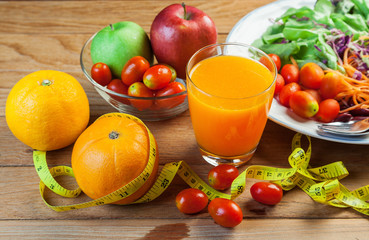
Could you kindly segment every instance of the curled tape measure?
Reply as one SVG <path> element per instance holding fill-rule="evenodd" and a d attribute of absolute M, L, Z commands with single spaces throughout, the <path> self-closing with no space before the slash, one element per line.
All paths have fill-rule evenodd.
<path fill-rule="evenodd" d="M 220 197 L 221 198 L 234 199 L 244 192 L 247 178 L 251 178 L 273 182 L 281 186 L 283 190 L 287 191 L 292 189 L 297 186 L 310 196 L 314 200 L 321 203 L 341 208 L 346 208 L 351 207 L 357 211 L 369 216 L 369 203 L 365 202 L 369 199 L 369 185 L 350 191 L 338 181 L 348 175 L 348 171 L 344 166 L 342 162 L 336 162 L 312 169 L 309 165 L 311 154 L 311 142 L 310 137 L 306 136 L 309 143 L 306 153 L 301 147 L 301 134 L 297 133 L 293 138 L 292 147 L 292 152 L 288 159 L 291 168 L 278 168 L 254 165 L 248 167 L 233 181 L 230 194 L 217 191 L 208 185 L 191 169 L 187 163 L 182 161 L 169 163 L 165 164 L 152 187 L 141 198 L 130 204 L 150 202 L 162 194 L 168 187 L 172 181 L 175 175 L 179 175 L 190 187 L 200 189 L 208 196 L 209 200 Z M 63 175 L 74 176 L 72 168 L 65 166 L 59 166 L 49 169 L 47 165 L 46 156 L 46 152 L 34 150 L 33 154 L 34 164 L 37 172 L 40 178 L 40 192 L 45 204 L 55 211 L 66 211 L 113 203 L 129 196 L 139 189 L 147 180 L 152 172 L 157 150 L 154 138 L 149 130 L 142 121 L 135 117 L 121 113 L 109 113 L 100 118 L 116 116 L 129 118 L 141 124 L 146 128 L 149 135 L 150 147 L 150 155 L 148 163 L 143 172 L 136 178 L 126 185 L 114 192 L 98 199 L 78 204 L 58 206 L 51 205 L 44 199 L 44 191 L 46 186 L 55 193 L 64 197 L 76 197 L 81 193 L 81 189 L 70 190 L 66 189 L 57 183 L 55 177 Z"/>

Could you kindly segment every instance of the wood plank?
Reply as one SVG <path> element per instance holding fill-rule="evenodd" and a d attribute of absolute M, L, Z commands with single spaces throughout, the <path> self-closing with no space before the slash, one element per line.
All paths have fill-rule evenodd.
<path fill-rule="evenodd" d="M 26 74 L 43 69 L 53 69 L 66 72 L 76 77 L 82 85 L 89 99 L 91 108 L 91 122 L 103 114 L 116 110 L 103 100 L 84 76 L 80 68 L 79 55 L 83 44 L 93 33 L 110 23 L 127 20 L 137 22 L 149 33 L 151 23 L 157 13 L 174 1 L 170 0 L 158 1 L 150 0 L 74 1 L 0 1 L 0 166 L 0 201 L 4 206 L 0 216 L 0 239 L 110 239 L 114 238 L 135 239 L 182 239 L 187 238 L 210 239 L 335 239 L 368 239 L 369 226 L 367 217 L 351 209 L 341 209 L 317 203 L 298 188 L 286 192 L 281 202 L 275 206 L 266 206 L 254 201 L 249 194 L 249 189 L 256 180 L 247 179 L 245 192 L 235 200 L 243 210 L 244 221 L 234 229 L 223 228 L 214 223 L 206 210 L 194 215 L 185 215 L 179 212 L 175 205 L 175 197 L 180 190 L 189 187 L 177 176 L 167 190 L 158 199 L 146 204 L 125 206 L 109 205 L 58 213 L 51 210 L 43 202 L 38 189 L 39 178 L 34 168 L 32 158 L 32 150 L 16 139 L 7 127 L 5 117 L 5 102 L 11 87 Z M 201 178 L 205 180 L 208 172 L 212 167 L 202 159 L 198 150 L 192 128 L 189 111 L 169 120 L 157 122 L 146 122 L 158 142 L 161 169 L 165 163 L 182 160 L 187 162 Z M 311 166 L 315 167 L 341 160 L 351 174 L 341 181 L 350 191 L 369 183 L 369 150 L 366 146 L 336 143 L 312 138 L 312 153 Z M 250 1 L 240 0 L 190 0 L 185 4 L 195 6 L 205 11 L 214 21 L 218 29 L 218 42 L 224 42 L 228 33 L 237 21 L 251 11 L 273 0 Z M 262 165 L 278 167 L 289 167 L 287 158 L 291 151 L 290 146 L 294 132 L 269 120 L 255 156 L 241 171 L 252 165 Z M 49 166 L 69 165 L 73 145 L 60 150 L 48 152 L 47 157 Z M 90 200 L 83 194 L 75 199 L 62 198 L 46 190 L 46 199 L 52 204 L 71 204 Z M 71 189 L 77 187 L 75 180 L 69 177 L 61 177 L 57 179 L 64 186 Z"/>
<path fill-rule="evenodd" d="M 1 34 L 0 35 L 0 53 L 4 56 L 8 56 L 0 58 L 0 74 L 2 71 L 7 72 L 2 77 L 0 83 L 1 87 L 5 86 L 10 87 L 16 82 L 16 80 L 31 72 L 43 69 L 50 69 L 63 71 L 67 71 L 74 74 L 82 73 L 80 62 L 80 53 L 84 44 L 91 36 L 91 34 L 39 34 L 35 35 L 25 34 Z M 16 71 L 20 72 L 19 76 L 5 76 L 10 71 Z M 224 42 L 227 36 L 226 34 L 218 35 L 218 42 Z"/>
<path fill-rule="evenodd" d="M 40 1 L 36 4 L 32 1 L 0 1 L 0 33 L 27 33 L 31 34 L 44 33 L 93 33 L 110 24 L 121 21 L 133 21 L 142 26 L 145 31 L 149 33 L 151 24 L 157 14 L 165 7 L 173 3 L 173 1 L 147 1 L 135 1 L 114 1 L 112 4 L 104 1 L 89 1 L 87 8 L 85 1 L 69 1 L 67 4 L 63 1 Z M 228 33 L 237 22 L 237 21 L 253 9 L 260 7 L 272 1 L 271 0 L 255 1 L 232 1 L 228 0 L 206 1 L 198 1 L 190 0 L 185 3 L 190 6 L 194 6 L 206 12 L 214 21 L 219 33 Z"/>
<path fill-rule="evenodd" d="M 111 219 L 122 218 L 127 219 L 132 218 L 145 219 L 149 218 L 160 219 L 186 219 L 191 217 L 180 213 L 175 206 L 175 196 L 183 189 L 188 187 L 184 181 L 177 176 L 167 190 L 159 197 L 150 203 L 125 206 L 110 205 L 100 206 L 59 213 L 48 208 L 43 202 L 38 189 L 39 178 L 33 166 L 28 167 L 0 167 L 0 188 L 3 192 L 0 196 L 0 200 L 6 207 L 7 211 L 3 212 L 0 216 L 0 220 L 31 219 L 89 219 L 98 219 L 102 218 Z M 343 209 L 325 205 L 315 202 L 301 190 L 297 188 L 285 193 L 281 202 L 275 206 L 267 206 L 254 201 L 249 194 L 249 189 L 257 180 L 247 178 L 245 192 L 235 200 L 239 204 L 243 211 L 245 217 L 250 218 L 281 218 L 294 219 L 343 218 L 352 219 L 365 217 L 363 215 L 351 209 Z M 352 171 L 353 177 L 349 176 L 341 181 L 347 188 L 352 190 L 369 183 L 368 168 L 358 167 L 357 171 Z M 53 205 L 59 205 L 74 204 L 88 201 L 89 198 L 83 195 L 75 199 L 63 198 L 54 194 L 47 190 L 45 196 L 48 202 Z M 198 164 L 200 165 L 192 164 L 191 167 L 200 177 L 206 181 L 207 174 L 211 167 L 210 165 Z M 59 177 L 58 180 L 62 185 L 69 189 L 73 189 L 77 187 L 75 180 L 69 177 Z M 196 214 L 196 218 L 210 218 L 205 209 L 200 214 Z"/>
<path fill-rule="evenodd" d="M 25 221 L 7 221 L 0 225 L 0 238 L 23 239 L 109 239 L 117 238 L 132 239 L 183 239 L 187 238 L 214 239 L 250 239 L 255 240 L 264 239 L 268 236 L 274 240 L 297 239 L 303 240 L 318 239 L 332 240 L 343 239 L 367 239 L 369 228 L 367 219 L 353 219 L 349 221 L 342 219 L 319 220 L 313 219 L 274 219 L 268 220 L 248 219 L 244 219 L 242 223 L 233 229 L 229 229 L 220 227 L 208 219 L 189 218 L 189 219 L 160 220 L 142 219 L 92 220 L 82 221 L 76 220 L 54 221 L 47 220 L 35 221 L 23 220 Z"/>

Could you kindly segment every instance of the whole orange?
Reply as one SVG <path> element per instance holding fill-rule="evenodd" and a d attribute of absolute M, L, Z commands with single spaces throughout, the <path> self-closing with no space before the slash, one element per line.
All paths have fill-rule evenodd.
<path fill-rule="evenodd" d="M 22 142 L 34 149 L 45 151 L 56 150 L 67 146 L 73 143 L 83 131 L 86 127 L 89 121 L 89 104 L 87 96 L 79 82 L 75 78 L 68 74 L 63 72 L 51 70 L 40 70 L 26 76 L 16 83 L 8 95 L 6 103 L 6 120 L 9 127 L 13 134 Z"/>
<path fill-rule="evenodd" d="M 119 113 L 112 113 L 101 116 L 82 133 L 77 140 L 74 146 L 72 154 L 72 167 L 77 182 L 82 191 L 92 199 L 96 199 L 109 194 L 119 189 L 129 183 L 141 174 L 147 165 L 149 160 L 150 148 L 149 131 L 143 124 L 126 117 L 131 115 Z M 155 181 L 159 162 L 158 154 L 156 154 L 152 173 L 145 183 L 134 193 L 128 197 L 114 203 L 116 204 L 126 204 L 134 201 L 146 193 Z M 155 138 L 153 144 L 156 144 Z"/>

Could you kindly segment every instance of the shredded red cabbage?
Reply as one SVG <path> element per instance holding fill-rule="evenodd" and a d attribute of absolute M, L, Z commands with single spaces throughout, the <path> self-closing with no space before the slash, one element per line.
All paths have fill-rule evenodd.
<path fill-rule="evenodd" d="M 313 46 L 319 51 L 322 52 L 322 50 L 316 45 Z"/>
<path fill-rule="evenodd" d="M 369 40 L 357 40 L 353 41 L 353 35 L 347 35 L 339 29 L 331 29 L 331 35 L 324 34 L 324 36 L 327 44 L 332 47 L 338 59 L 338 61 L 341 65 L 343 62 L 343 56 L 346 49 L 349 48 L 355 56 L 355 58 L 352 58 L 350 64 L 358 70 L 358 72 L 354 74 L 354 78 L 360 80 L 363 74 L 369 77 L 369 68 L 367 63 L 363 60 L 363 56 L 369 55 Z"/>
<path fill-rule="evenodd" d="M 353 75 L 352 74 L 352 78 L 356 79 L 357 80 L 361 80 L 362 76 L 362 73 L 359 71 L 355 71 Z"/>

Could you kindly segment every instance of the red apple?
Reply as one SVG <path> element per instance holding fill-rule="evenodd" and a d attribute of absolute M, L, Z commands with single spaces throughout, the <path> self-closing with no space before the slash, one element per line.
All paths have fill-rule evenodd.
<path fill-rule="evenodd" d="M 207 45 L 216 43 L 217 39 L 217 31 L 213 20 L 206 14 L 202 11 L 192 6 L 186 6 L 183 4 L 173 4 L 163 9 L 155 18 L 151 26 L 150 35 L 151 42 L 154 53 L 159 63 L 164 63 L 173 66 L 177 72 L 178 77 L 185 79 L 185 71 L 187 62 L 194 53 L 201 48 Z"/>

